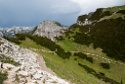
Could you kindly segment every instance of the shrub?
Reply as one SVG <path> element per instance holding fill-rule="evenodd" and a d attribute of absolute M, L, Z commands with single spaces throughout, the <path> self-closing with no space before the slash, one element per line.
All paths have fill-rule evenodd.
<path fill-rule="evenodd" d="M 12 64 L 16 66 L 21 65 L 17 62 L 16 62 L 11 58 L 4 55 L 0 55 L 0 61 L 4 63 L 8 63 Z"/>
<path fill-rule="evenodd" d="M 99 72 L 99 74 L 103 75 L 104 77 L 105 75 L 105 73 Z"/>
<path fill-rule="evenodd" d="M 19 40 L 25 40 L 26 36 L 26 34 L 16 34 L 16 38 Z"/>
<path fill-rule="evenodd" d="M 117 13 L 125 14 L 125 10 L 119 10 Z"/>
<path fill-rule="evenodd" d="M 26 36 L 28 37 L 38 44 L 40 44 L 40 45 L 45 47 L 51 50 L 51 51 L 55 51 L 57 54 L 59 56 L 64 59 L 67 58 L 69 58 L 71 54 L 70 52 L 65 52 L 64 49 L 63 49 L 58 45 L 56 43 L 45 37 L 36 36 L 28 35 Z"/>
<path fill-rule="evenodd" d="M 84 65 L 80 63 L 77 64 L 82 67 L 89 73 L 93 75 L 99 79 L 100 79 L 105 82 L 109 82 L 111 84 L 120 84 L 120 83 L 110 78 L 106 77 L 104 73 L 100 72 L 99 73 L 94 70 L 94 69 L 89 67 L 86 65 Z"/>
<path fill-rule="evenodd" d="M 110 65 L 107 63 L 100 63 L 101 66 L 105 69 L 110 69 Z"/>
<path fill-rule="evenodd" d="M 83 59 L 86 59 L 87 57 L 87 55 L 81 52 L 77 52 L 79 53 L 74 53 L 74 56 L 77 56 Z"/>
<path fill-rule="evenodd" d="M 75 61 L 77 61 L 77 58 L 74 58 Z"/>
<path fill-rule="evenodd" d="M 4 38 L 11 42 L 15 43 L 16 44 L 21 44 L 21 42 L 16 38 L 9 38 L 5 36 L 4 37 Z"/>
<path fill-rule="evenodd" d="M 87 57 L 86 60 L 87 60 L 92 63 L 93 63 L 93 58 L 91 57 Z"/>
<path fill-rule="evenodd" d="M 7 78 L 7 73 L 1 73 L 0 71 L 0 84 L 3 84 L 4 80 L 8 79 Z"/>

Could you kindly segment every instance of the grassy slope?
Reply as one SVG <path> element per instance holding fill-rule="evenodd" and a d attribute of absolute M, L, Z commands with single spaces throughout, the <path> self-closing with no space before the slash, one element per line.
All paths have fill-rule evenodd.
<path fill-rule="evenodd" d="M 98 72 L 102 72 L 106 74 L 106 76 L 110 77 L 110 78 L 114 79 L 119 82 L 120 82 L 121 78 L 123 79 L 125 79 L 125 66 L 115 63 L 114 61 L 110 63 L 111 67 L 111 69 L 110 70 L 106 70 L 99 66 L 99 63 L 103 61 L 107 61 L 100 57 L 103 57 L 110 59 L 105 54 L 101 52 L 101 49 L 97 48 L 99 49 L 94 50 L 92 46 L 92 45 L 88 47 L 83 45 L 81 45 L 71 42 L 68 40 L 64 40 L 57 43 L 59 45 L 67 51 L 78 51 L 86 53 L 88 53 L 89 55 L 90 56 L 94 58 L 94 64 L 91 63 L 85 60 L 83 60 L 77 57 L 71 56 L 70 59 L 65 59 L 65 60 L 61 58 L 55 54 L 53 53 L 49 53 L 49 50 L 41 46 L 36 44 L 36 43 L 31 40 L 27 38 L 25 41 L 24 40 L 20 46 L 30 48 L 28 49 L 35 48 L 35 49 L 37 48 L 38 50 L 32 50 L 42 55 L 44 58 L 48 67 L 49 67 L 58 75 L 63 78 L 71 81 L 76 83 L 77 84 L 106 84 L 106 83 L 98 79 L 92 75 L 87 73 L 82 67 L 78 66 L 78 62 L 79 62 L 88 66 L 94 69 Z M 96 57 L 97 53 L 100 56 L 98 57 Z M 40 49 L 46 50 L 44 51 L 39 50 Z M 73 59 L 76 58 L 77 58 L 77 61 Z M 124 82 L 125 80 L 123 80 L 123 81 Z M 91 54 L 89 54 L 90 52 Z M 48 52 L 45 52 L 46 51 Z"/>
<path fill-rule="evenodd" d="M 102 18 L 97 22 L 99 22 L 106 19 L 112 19 L 119 18 L 120 17 L 125 18 L 124 16 L 125 16 L 124 14 L 116 13 L 117 12 L 120 10 L 125 10 L 125 6 L 115 6 L 117 7 L 113 7 L 109 8 L 111 7 L 107 8 L 105 8 L 104 7 L 103 12 L 105 11 L 109 11 L 114 14 L 110 15 L 111 16 L 106 16 Z"/>

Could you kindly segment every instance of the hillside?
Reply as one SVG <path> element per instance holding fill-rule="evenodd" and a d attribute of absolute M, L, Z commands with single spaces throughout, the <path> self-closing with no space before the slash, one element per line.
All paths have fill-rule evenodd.
<path fill-rule="evenodd" d="M 1 60 L 0 65 L 0 84 L 22 84 L 22 83 L 25 84 L 69 84 L 69 83 L 62 79 L 58 77 L 49 70 L 44 63 L 44 62 L 41 55 L 38 54 L 33 52 L 30 50 L 26 48 L 22 48 L 17 45 L 14 44 L 2 38 L 0 38 L 0 62 Z M 3 67 L 1 67 L 1 62 L 3 63 Z M 4 83 L 3 82 L 4 80 Z"/>
<path fill-rule="evenodd" d="M 125 52 L 124 54 L 125 46 L 125 14 L 125 6 L 117 6 L 119 7 L 106 8 L 102 8 L 98 9 L 90 15 L 86 15 L 80 16 L 78 17 L 77 24 L 72 25 L 67 33 L 70 32 L 70 33 L 74 31 L 79 29 L 80 32 L 77 32 L 76 35 L 72 36 L 70 36 L 68 37 L 74 39 L 75 42 L 82 44 L 88 45 L 92 43 L 93 43 L 95 48 L 99 47 L 103 49 L 103 53 L 104 51 L 108 56 L 116 59 L 119 60 L 125 61 Z"/>
<path fill-rule="evenodd" d="M 42 45 L 35 40 L 30 39 L 28 35 L 25 40 L 20 40 L 21 44 L 19 45 L 22 47 L 27 48 L 37 53 L 41 54 L 46 62 L 46 65 L 53 70 L 56 74 L 62 78 L 66 79 L 72 82 L 71 84 L 73 83 L 80 84 L 92 84 L 90 83 L 96 84 L 100 83 L 101 84 L 109 84 L 111 83 L 116 84 L 120 84 L 121 80 L 124 82 L 125 76 L 124 72 L 125 68 L 125 64 L 123 62 L 119 61 L 117 61 L 106 56 L 106 54 L 102 52 L 102 49 L 98 48 L 94 49 L 93 45 L 88 46 L 84 45 L 81 45 L 71 41 L 68 39 L 62 40 L 56 43 L 57 44 L 50 43 L 51 45 L 55 46 L 60 46 L 65 52 L 69 52 L 71 53 L 70 57 L 66 58 L 62 58 L 61 56 L 65 56 L 62 53 L 60 57 L 60 55 L 55 49 L 53 52 L 49 46 Z M 51 41 L 50 39 L 49 41 Z"/>
<path fill-rule="evenodd" d="M 124 84 L 125 82 L 125 26 L 125 6 L 119 6 L 115 7 L 105 8 L 100 8 L 95 11 L 88 14 L 79 16 L 77 20 L 76 24 L 71 25 L 68 29 L 57 22 L 51 21 L 45 21 L 40 24 L 29 34 L 17 34 L 11 38 L 6 37 L 0 39 L 0 51 L 1 55 L 0 56 L 2 59 L 4 64 L 7 65 L 5 62 L 8 57 L 11 65 L 11 67 L 3 69 L 4 73 L 0 73 L 0 77 L 2 77 L 2 81 L 6 82 L 10 81 L 14 84 L 17 82 L 18 84 L 24 83 L 35 84 L 37 81 L 37 84 Z M 15 81 L 12 81 L 11 77 L 13 77 Z M 6 74 L 5 72 L 10 73 L 12 74 Z M 6 57 L 3 59 L 4 55 Z M 6 79 L 8 75 L 8 80 Z"/>

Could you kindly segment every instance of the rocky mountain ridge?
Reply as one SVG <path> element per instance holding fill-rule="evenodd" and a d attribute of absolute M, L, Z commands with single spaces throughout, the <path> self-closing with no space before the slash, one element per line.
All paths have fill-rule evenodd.
<path fill-rule="evenodd" d="M 57 40 L 54 38 L 62 35 L 64 34 L 62 34 L 66 29 L 67 31 L 68 27 L 62 26 L 60 23 L 52 21 L 45 21 L 41 23 L 35 28 L 35 29 L 33 33 L 33 35 L 36 35 L 49 38 L 50 39 L 53 41 Z"/>
<path fill-rule="evenodd" d="M 121 17 L 125 19 L 124 15 L 125 13 L 125 6 L 114 6 L 116 7 L 102 8 L 98 8 L 95 12 L 91 12 L 87 14 L 79 16 L 78 16 L 77 20 L 77 24 L 82 26 L 87 25 L 91 25 L 92 23 L 99 22 L 104 20 L 113 19 L 120 18 Z"/>
<path fill-rule="evenodd" d="M 6 28 L 0 28 L 0 36 L 3 36 L 12 37 L 16 34 L 19 33 L 28 33 L 32 32 L 34 28 L 32 27 L 26 27 L 14 26 L 16 27 Z"/>
<path fill-rule="evenodd" d="M 69 84 L 69 83 L 62 79 L 47 72 L 42 70 L 38 60 L 38 58 L 37 60 L 38 54 L 35 53 L 30 50 L 26 49 L 27 48 L 22 48 L 17 45 L 14 44 L 2 38 L 0 38 L 0 44 L 1 42 L 0 49 L 0 55 L 2 55 L 10 57 L 20 64 L 19 66 L 16 66 L 6 63 L 3 64 L 3 68 L 1 69 L 0 68 L 0 72 L 2 70 L 2 72 L 8 73 L 8 79 L 4 81 L 4 84 Z"/>

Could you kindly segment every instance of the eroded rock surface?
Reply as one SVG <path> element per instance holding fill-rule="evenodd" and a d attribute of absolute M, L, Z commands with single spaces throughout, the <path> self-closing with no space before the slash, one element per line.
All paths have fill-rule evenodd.
<path fill-rule="evenodd" d="M 46 71 L 41 70 L 41 67 L 39 63 L 38 62 L 37 58 L 38 54 L 35 53 L 30 50 L 22 48 L 21 48 L 18 46 L 2 38 L 0 38 L 1 45 L 0 46 L 0 54 L 2 54 L 6 56 L 8 56 L 14 59 L 15 61 L 20 63 L 20 65 L 19 66 L 15 66 L 11 64 L 5 63 L 3 65 L 3 69 L 0 69 L 0 70 L 5 71 L 8 73 L 8 78 L 5 82 L 4 80 L 4 84 L 68 84 L 70 83 L 60 78 L 55 75 L 53 75 L 50 73 L 49 73 Z"/>
<path fill-rule="evenodd" d="M 35 28 L 37 29 L 35 29 L 33 34 L 36 35 L 49 38 L 50 39 L 53 41 L 55 41 L 55 37 L 61 36 L 64 31 L 65 30 L 69 28 L 67 27 L 65 27 L 60 24 L 60 23 L 52 21 L 45 21 L 41 23 Z"/>

